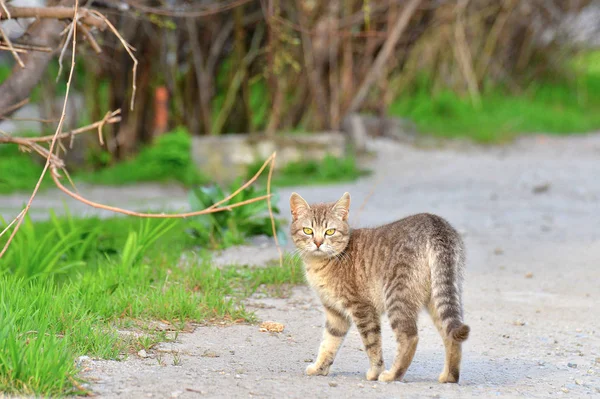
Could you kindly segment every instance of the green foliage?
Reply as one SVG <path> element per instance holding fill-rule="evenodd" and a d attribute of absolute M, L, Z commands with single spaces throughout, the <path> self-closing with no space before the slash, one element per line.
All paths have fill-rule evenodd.
<path fill-rule="evenodd" d="M 178 182 L 188 186 L 205 183 L 207 180 L 194 165 L 191 154 L 191 138 L 185 129 L 179 128 L 170 133 L 161 136 L 151 145 L 142 149 L 138 155 L 131 159 L 93 172 L 75 171 L 73 180 L 105 185 L 120 185 L 133 184 L 141 182 Z M 5 194 L 17 191 L 29 191 L 33 189 L 43 169 L 43 164 L 37 162 L 37 155 L 19 152 L 16 145 L 6 144 L 0 146 L 0 194 Z M 110 156 L 106 153 L 95 154 L 91 161 L 97 164 L 107 164 L 110 160 Z M 51 178 L 47 175 L 43 182 L 44 189 L 52 185 Z"/>
<path fill-rule="evenodd" d="M 168 337 L 144 327 L 147 321 L 159 319 L 168 321 L 176 328 L 182 328 L 186 322 L 218 318 L 254 320 L 254 316 L 245 310 L 240 300 L 261 287 L 303 282 L 299 262 L 286 262 L 283 268 L 277 265 L 256 269 L 231 267 L 220 269 L 211 266 L 205 253 L 197 257 L 189 251 L 196 243 L 185 231 L 187 221 L 120 218 L 102 220 L 94 219 L 59 218 L 53 215 L 49 221 L 34 223 L 26 219 L 21 233 L 0 262 L 0 382 L 0 390 L 6 394 L 49 396 L 85 393 L 79 391 L 77 357 L 83 355 L 107 359 L 121 359 L 130 349 L 149 348 Z M 119 335 L 116 328 L 140 326 L 146 335 L 136 341 Z M 26 248 L 31 254 L 23 253 Z"/>
<path fill-rule="evenodd" d="M 38 155 L 19 152 L 18 145 L 10 144 L 0 144 L 0 194 L 7 194 L 16 191 L 32 190 L 37 182 L 43 169 L 43 164 L 34 162 L 33 157 Z M 42 183 L 42 187 L 47 187 L 52 184 L 51 179 L 47 176 Z"/>
<path fill-rule="evenodd" d="M 326 184 L 353 181 L 362 176 L 368 175 L 370 172 L 362 169 L 358 166 L 355 158 L 351 156 L 340 158 L 328 154 L 322 161 L 316 161 L 312 160 L 304 161 L 292 162 L 275 171 L 273 178 L 273 185 L 282 187 L 287 186 Z M 263 165 L 258 163 L 248 168 L 247 177 L 253 176 L 259 169 Z"/>
<path fill-rule="evenodd" d="M 241 244 L 248 237 L 259 235 L 273 236 L 271 220 L 268 214 L 268 205 L 266 199 L 234 208 L 229 211 L 208 214 L 190 218 L 192 233 L 204 241 L 209 241 L 215 249 L 221 245 L 228 245 Z M 229 192 L 225 192 L 222 188 L 217 185 L 206 186 L 193 189 L 190 193 L 189 198 L 192 210 L 200 210 L 208 208 L 229 195 L 243 184 L 239 180 L 231 184 Z M 260 189 L 250 186 L 222 205 L 233 205 L 268 194 L 266 189 Z M 281 228 L 281 221 L 275 218 L 275 224 L 278 237 L 281 242 L 285 243 L 286 237 Z M 278 197 L 277 193 L 272 192 L 272 209 L 274 216 L 279 214 L 279 208 L 277 207 Z"/>
<path fill-rule="evenodd" d="M 84 174 L 77 177 L 81 179 L 92 183 L 110 185 L 120 185 L 140 182 L 173 181 L 180 182 L 188 186 L 205 182 L 205 178 L 200 175 L 193 162 L 191 154 L 191 139 L 188 132 L 183 128 L 177 128 L 172 132 L 158 137 L 152 145 L 144 148 L 134 158 L 90 174 Z"/>
<path fill-rule="evenodd" d="M 427 82 L 423 80 L 412 92 L 406 92 L 390 105 L 389 113 L 395 116 L 406 117 L 415 122 L 421 132 L 449 138 L 461 137 L 484 143 L 494 143 L 507 141 L 522 133 L 542 133 L 563 134 L 593 131 L 600 128 L 600 113 L 596 111 L 600 108 L 600 56 L 592 54 L 576 60 L 574 77 L 571 81 L 563 80 L 548 80 L 533 82 L 521 95 L 509 94 L 507 90 L 496 88 L 485 90 L 482 95 L 480 107 L 474 106 L 470 98 L 463 98 L 450 91 L 444 91 L 432 95 Z"/>

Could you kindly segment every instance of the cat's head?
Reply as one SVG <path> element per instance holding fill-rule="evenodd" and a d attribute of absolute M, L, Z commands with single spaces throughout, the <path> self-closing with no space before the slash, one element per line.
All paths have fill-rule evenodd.
<path fill-rule="evenodd" d="M 290 204 L 292 217 L 291 234 L 293 241 L 303 256 L 322 258 L 334 257 L 344 251 L 350 238 L 350 229 L 348 221 L 350 202 L 350 195 L 346 192 L 336 203 L 326 203 L 309 205 L 299 194 L 293 193 L 290 198 Z"/>

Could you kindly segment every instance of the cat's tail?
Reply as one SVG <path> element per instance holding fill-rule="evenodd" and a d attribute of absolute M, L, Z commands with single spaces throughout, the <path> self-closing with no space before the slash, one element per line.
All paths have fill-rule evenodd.
<path fill-rule="evenodd" d="M 455 239 L 438 241 L 432 245 L 430 264 L 431 268 L 431 296 L 433 316 L 437 323 L 441 324 L 442 334 L 457 342 L 462 342 L 468 339 L 471 327 L 463 323 L 462 288 L 462 277 L 465 260 L 462 241 L 456 232 Z"/>

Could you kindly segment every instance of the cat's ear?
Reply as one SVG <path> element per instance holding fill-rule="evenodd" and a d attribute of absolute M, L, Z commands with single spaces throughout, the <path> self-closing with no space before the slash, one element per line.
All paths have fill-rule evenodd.
<path fill-rule="evenodd" d="M 310 208 L 309 204 L 298 194 L 294 192 L 291 195 L 290 199 L 290 203 L 291 213 L 294 220 L 297 220 L 301 214 L 307 212 Z"/>
<path fill-rule="evenodd" d="M 346 191 L 339 200 L 334 204 L 333 209 L 334 213 L 344 221 L 348 219 L 350 204 L 350 194 Z"/>

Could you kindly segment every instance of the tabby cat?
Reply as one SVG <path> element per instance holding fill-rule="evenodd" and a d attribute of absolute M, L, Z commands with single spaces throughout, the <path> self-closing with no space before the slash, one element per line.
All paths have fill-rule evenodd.
<path fill-rule="evenodd" d="M 441 217 L 430 214 L 417 214 L 377 228 L 351 229 L 348 223 L 350 196 L 347 192 L 336 203 L 308 204 L 298 193 L 292 193 L 290 200 L 292 217 L 291 236 L 304 262 L 308 282 L 320 297 L 326 314 L 326 324 L 317 359 L 306 370 L 307 375 L 327 375 L 339 348 L 352 323 L 356 324 L 370 362 L 370 367 L 366 374 L 368 380 L 390 381 L 402 379 L 411 363 L 418 343 L 417 317 L 422 308 L 426 308 L 442 336 L 446 352 L 444 369 L 439 377 L 441 383 L 455 383 L 459 381 L 462 342 L 468 338 L 470 328 L 463 323 L 463 312 L 461 295 L 464 260 L 463 242 L 456 230 Z M 397 352 L 390 370 L 384 371 L 381 340 L 381 315 L 386 312 L 397 340 Z"/>

